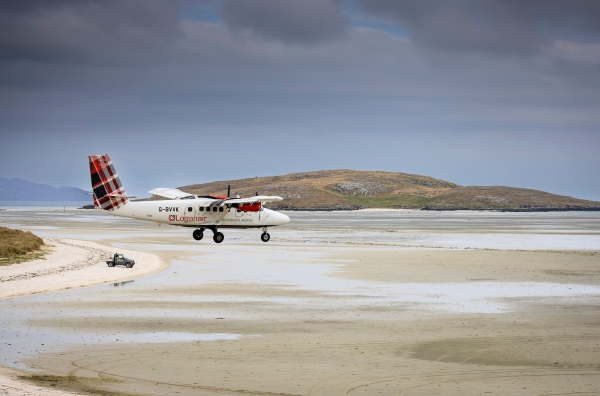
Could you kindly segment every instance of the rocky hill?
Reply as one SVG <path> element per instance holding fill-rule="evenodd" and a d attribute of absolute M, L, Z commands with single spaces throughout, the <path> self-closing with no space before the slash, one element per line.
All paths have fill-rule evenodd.
<path fill-rule="evenodd" d="M 600 210 L 600 202 L 584 200 L 528 189 L 497 186 L 484 187 L 480 186 L 463 186 L 430 177 L 403 173 L 372 171 L 330 170 L 275 176 L 216 182 L 179 187 L 181 190 L 199 195 L 216 194 L 225 194 L 230 183 L 232 195 L 249 196 L 257 192 L 262 195 L 280 195 L 284 201 L 268 205 L 273 208 L 292 210 L 348 210 L 364 208 L 404 208 L 434 210 L 488 210 L 541 211 Z"/>

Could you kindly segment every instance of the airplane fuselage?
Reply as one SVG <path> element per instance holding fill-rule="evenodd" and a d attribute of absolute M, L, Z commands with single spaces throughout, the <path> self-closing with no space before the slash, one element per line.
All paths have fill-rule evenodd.
<path fill-rule="evenodd" d="M 161 224 L 168 224 L 180 226 L 200 228 L 216 226 L 220 228 L 260 228 L 283 225 L 288 223 L 290 219 L 284 214 L 264 208 L 259 211 L 241 211 L 234 207 L 220 206 L 211 206 L 211 202 L 203 198 L 198 199 L 164 200 L 134 202 L 130 201 L 119 208 L 109 211 L 113 215 L 155 222 Z"/>

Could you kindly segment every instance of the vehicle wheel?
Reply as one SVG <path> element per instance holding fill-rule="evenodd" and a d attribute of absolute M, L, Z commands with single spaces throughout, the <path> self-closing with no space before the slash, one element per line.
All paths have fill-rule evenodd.
<path fill-rule="evenodd" d="M 114 267 L 115 266 L 114 263 L 108 263 L 109 268 L 110 267 Z"/>
<path fill-rule="evenodd" d="M 219 243 L 223 242 L 224 238 L 224 237 L 223 233 L 219 232 L 218 232 L 214 234 L 213 238 L 214 242 Z"/>
<path fill-rule="evenodd" d="M 199 229 L 197 229 L 193 231 L 193 238 L 198 241 L 203 239 L 203 231 Z"/>
<path fill-rule="evenodd" d="M 264 242 L 268 242 L 270 239 L 270 234 L 265 232 L 261 236 L 261 240 Z"/>
<path fill-rule="evenodd" d="M 126 266 L 127 268 L 131 268 L 134 266 L 132 264 L 128 262 L 127 264 L 126 262 Z"/>

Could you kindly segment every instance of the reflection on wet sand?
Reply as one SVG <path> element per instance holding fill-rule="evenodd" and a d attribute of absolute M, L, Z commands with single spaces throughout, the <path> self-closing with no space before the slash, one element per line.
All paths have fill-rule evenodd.
<path fill-rule="evenodd" d="M 136 281 L 132 280 L 129 280 L 131 281 L 117 282 L 112 284 L 113 287 L 124 287 L 124 286 L 133 284 Z"/>
<path fill-rule="evenodd" d="M 128 220 L 102 223 L 88 232 L 83 221 L 60 220 L 44 231 L 53 237 L 73 233 L 121 248 L 154 252 L 172 265 L 160 274 L 97 287 L 1 301 L 4 364 L 41 370 L 47 374 L 92 378 L 86 386 L 107 391 L 152 394 L 297 394 L 320 395 L 351 394 L 542 394 L 576 392 L 592 394 L 600 389 L 600 336 L 596 312 L 600 297 L 600 256 L 593 248 L 600 245 L 600 216 L 593 214 L 425 214 L 407 212 L 387 214 L 375 213 L 293 214 L 290 226 L 272 233 L 272 241 L 265 245 L 250 231 L 230 232 L 222 245 L 193 241 L 187 230 L 149 227 Z M 27 225 L 29 220 L 13 215 L 10 221 Z"/>

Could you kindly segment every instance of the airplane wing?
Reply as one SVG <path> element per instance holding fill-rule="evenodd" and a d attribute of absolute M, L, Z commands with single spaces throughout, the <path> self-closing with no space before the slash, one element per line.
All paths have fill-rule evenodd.
<path fill-rule="evenodd" d="M 271 202 L 280 201 L 284 199 L 278 196 L 251 196 L 253 197 L 242 198 L 238 198 L 223 200 L 219 205 L 222 206 L 228 204 L 242 204 L 260 202 L 264 203 L 265 202 Z"/>
<path fill-rule="evenodd" d="M 155 195 L 161 196 L 167 198 L 172 199 L 195 198 L 195 195 L 181 191 L 181 190 L 170 188 L 155 188 L 157 189 L 150 190 L 149 193 Z"/>
<path fill-rule="evenodd" d="M 261 203 L 280 201 L 284 199 L 278 196 L 253 196 L 251 197 L 243 198 L 225 199 L 221 200 L 215 199 L 206 202 L 213 206 L 223 206 L 227 204 L 241 204 L 263 202 Z M 194 194 L 187 193 L 177 189 L 169 188 L 157 188 L 148 192 L 151 194 L 160 196 L 171 199 L 177 199 L 196 198 Z"/>

